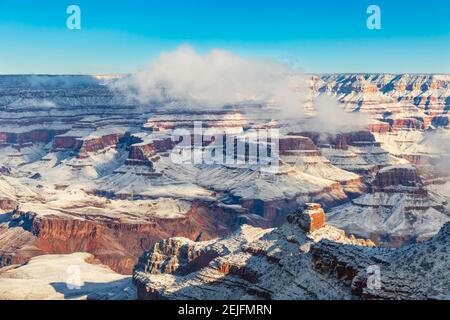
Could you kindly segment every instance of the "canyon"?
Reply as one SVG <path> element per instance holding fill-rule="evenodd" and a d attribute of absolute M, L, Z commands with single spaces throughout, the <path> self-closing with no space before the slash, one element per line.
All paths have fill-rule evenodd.
<path fill-rule="evenodd" d="M 190 105 L 177 101 L 139 103 L 114 90 L 113 84 L 124 76 L 0 76 L 0 280 L 14 270 L 41 257 L 51 265 L 54 255 L 70 258 L 71 254 L 90 254 L 98 265 L 102 264 L 125 283 L 133 275 L 139 298 L 202 298 L 210 288 L 207 279 L 218 283 L 212 287 L 216 298 L 246 297 L 251 298 L 391 298 L 388 291 L 375 293 L 362 286 L 368 261 L 381 261 L 388 269 L 386 281 L 392 286 L 411 286 L 408 275 L 401 284 L 392 275 L 401 258 L 409 259 L 413 251 L 427 252 L 430 247 L 441 247 L 447 241 L 450 212 L 449 137 L 450 75 L 324 74 L 308 75 L 306 85 L 292 80 L 293 88 L 308 88 L 310 95 L 303 118 L 295 119 L 278 118 L 271 105 L 256 103 L 246 106 L 225 106 L 221 109 Z M 190 130 L 199 121 L 204 129 L 226 130 L 237 141 L 246 133 L 260 129 L 274 129 L 279 132 L 275 174 L 237 162 L 239 156 L 248 160 L 252 149 L 262 147 L 250 135 L 245 139 L 243 157 L 236 148 L 221 147 L 214 138 L 203 136 L 200 145 L 202 152 L 210 152 L 215 145 L 217 154 L 232 154 L 233 163 L 173 163 L 173 154 L 194 145 L 195 134 L 180 138 L 173 134 L 179 130 Z M 322 116 L 313 101 L 319 94 L 333 98 L 346 113 L 364 116 L 365 122 L 325 127 L 316 125 Z M 406 292 L 404 298 L 440 297 L 446 290 L 439 288 L 436 293 Z M 315 203 L 309 223 L 298 220 L 308 203 Z M 280 280 L 271 288 L 270 276 L 285 267 L 286 280 Z M 177 277 L 192 277 L 192 286 L 171 287 Z M 446 262 L 444 256 L 443 263 L 431 268 L 433 272 L 442 273 Z M 288 282 L 299 275 L 300 269 L 306 273 L 300 282 Z"/>
<path fill-rule="evenodd" d="M 178 237 L 161 241 L 141 257 L 134 272 L 133 279 L 136 284 L 138 298 L 145 300 L 176 299 L 215 299 L 219 300 L 240 299 L 279 299 L 283 300 L 348 299 L 448 299 L 449 287 L 448 269 L 449 259 L 448 248 L 450 223 L 446 224 L 436 236 L 419 244 L 405 246 L 400 249 L 377 248 L 370 240 L 359 239 L 325 223 L 323 211 L 318 204 L 307 204 L 304 208 L 291 214 L 285 224 L 276 229 L 266 229 L 244 226 L 236 233 L 226 238 L 202 242 L 193 242 L 188 239 Z M 372 270 L 380 270 L 379 278 L 371 283 Z"/>

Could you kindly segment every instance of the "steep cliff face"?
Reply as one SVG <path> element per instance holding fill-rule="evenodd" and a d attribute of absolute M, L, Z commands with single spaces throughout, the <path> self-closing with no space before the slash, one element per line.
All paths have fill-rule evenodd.
<path fill-rule="evenodd" d="M 448 223 L 437 236 L 425 242 L 395 250 L 374 247 L 370 241 L 348 237 L 341 231 L 325 224 L 321 228 L 305 230 L 304 225 L 297 223 L 310 215 L 307 211 L 320 209 L 315 205 L 310 205 L 309 209 L 296 212 L 290 216 L 289 222 L 279 228 L 266 230 L 245 226 L 237 233 L 229 237 L 205 242 L 193 242 L 182 238 L 168 239 L 161 242 L 141 257 L 132 277 L 137 286 L 139 299 L 338 299 L 394 299 L 398 297 L 405 299 L 445 298 L 448 291 L 448 239 Z M 423 260 L 407 265 L 403 259 L 411 259 L 413 253 L 429 252 L 423 256 Z M 434 281 L 428 277 L 426 270 L 439 277 L 438 285 L 434 288 Z"/>
<path fill-rule="evenodd" d="M 312 299 L 316 298 L 327 299 L 352 299 L 351 290 L 338 280 L 326 279 L 312 268 L 310 249 L 317 240 L 326 239 L 355 246 L 372 246 L 373 244 L 362 239 L 350 238 L 341 231 L 323 223 L 324 216 L 321 208 L 316 204 L 310 204 L 306 210 L 299 210 L 292 214 L 287 223 L 277 229 L 261 229 L 243 225 L 240 231 L 229 237 L 205 242 L 194 242 L 181 238 L 163 240 L 140 258 L 133 275 L 137 287 L 139 299 L 218 299 Z M 304 224 L 311 220 L 313 224 Z"/>
<path fill-rule="evenodd" d="M 320 155 L 320 151 L 318 150 L 316 146 L 311 139 L 305 136 L 290 134 L 289 136 L 283 137 L 279 140 L 279 153 L 282 155 L 288 155 L 296 151 L 302 151 L 309 154 L 314 155 Z"/>
<path fill-rule="evenodd" d="M 419 241 L 429 238 L 439 231 L 443 224 L 450 220 L 450 213 L 446 207 L 447 200 L 443 197 L 434 192 L 429 192 L 418 175 L 416 168 L 410 165 L 402 165 L 400 166 L 389 166 L 380 170 L 376 176 L 371 186 L 371 192 L 359 197 L 344 205 L 333 208 L 329 214 L 330 223 L 349 232 L 371 239 L 380 244 L 388 246 L 400 246 L 406 242 Z"/>
<path fill-rule="evenodd" d="M 78 131 L 74 130 L 66 132 L 63 134 L 55 136 L 52 147 L 53 151 L 65 151 L 69 150 L 75 152 L 79 158 L 87 158 L 90 153 L 95 153 L 100 152 L 108 148 L 117 146 L 126 133 L 126 131 L 120 132 L 120 130 L 110 129 L 106 129 L 93 130 L 80 130 Z M 118 130 L 119 132 L 113 132 Z"/>
<path fill-rule="evenodd" d="M 333 164 L 330 160 L 325 157 L 316 145 L 320 145 L 321 138 L 317 135 L 313 133 L 307 133 L 306 136 L 302 136 L 302 133 L 291 133 L 286 136 L 281 138 L 279 142 L 280 156 L 280 160 L 284 163 L 289 165 L 309 175 L 336 182 L 341 186 L 346 195 L 350 198 L 363 194 L 366 188 L 363 182 L 363 178 L 357 174 L 344 170 Z M 330 206 L 326 202 L 321 202 L 324 206 Z M 315 143 L 310 137 L 317 140 Z M 336 185 L 330 188 L 336 189 Z M 313 201 L 320 201 L 318 198 Z"/>
<path fill-rule="evenodd" d="M 104 149 L 110 146 L 116 146 L 124 135 L 125 134 L 123 131 L 122 133 L 118 133 L 106 134 L 99 137 L 89 137 L 85 139 L 84 140 L 80 150 L 82 154 L 83 153 L 96 152 Z"/>
<path fill-rule="evenodd" d="M 162 134 L 146 135 L 142 134 L 133 136 L 137 141 L 130 145 L 129 157 L 128 158 L 126 164 L 131 165 L 145 165 L 151 168 L 153 167 L 152 162 L 159 158 L 158 154 L 170 152 L 174 148 L 175 144 L 172 140 L 172 138 L 168 133 Z"/>
<path fill-rule="evenodd" d="M 417 171 L 413 166 L 409 165 L 403 165 L 399 166 L 392 166 L 386 167 L 380 170 L 377 175 L 373 183 L 373 188 L 379 190 L 386 190 L 391 187 L 400 186 L 411 187 L 415 187 L 419 188 L 423 185 L 421 180 L 418 175 Z"/>
<path fill-rule="evenodd" d="M 390 125 L 387 123 L 379 121 L 374 121 L 374 123 L 369 124 L 368 127 L 369 131 L 373 133 L 376 133 L 385 134 L 389 132 L 390 132 Z"/>
<path fill-rule="evenodd" d="M 53 149 L 56 150 L 67 149 L 78 150 L 80 149 L 82 145 L 82 141 L 78 140 L 77 137 L 73 136 L 56 136 L 53 142 Z"/>
<path fill-rule="evenodd" d="M 35 255 L 48 254 L 63 254 L 77 252 L 88 252 L 94 254 L 101 262 L 117 272 L 124 274 L 130 274 L 139 256 L 148 246 L 162 238 L 178 235 L 193 239 L 207 239 L 224 234 L 227 230 L 227 226 L 213 221 L 216 219 L 224 221 L 224 219 L 198 204 L 194 204 L 183 218 L 166 219 L 151 218 L 144 222 L 127 222 L 112 218 L 108 219 L 79 218 L 74 217 L 42 216 L 28 212 L 17 212 L 1 223 L 0 249 L 1 265 L 23 263 Z"/>
<path fill-rule="evenodd" d="M 39 143 L 47 143 L 51 141 L 57 135 L 65 131 L 63 130 L 41 129 L 32 130 L 27 132 L 17 132 L 19 133 L 11 132 L 0 132 L 0 144 L 11 144 L 19 146 L 23 146 L 28 144 Z"/>
<path fill-rule="evenodd" d="M 375 247 L 361 239 L 349 238 L 344 235 L 332 237 L 340 232 L 325 225 L 316 231 L 322 230 L 322 237 L 308 233 L 294 225 L 288 223 L 277 229 L 265 230 L 245 226 L 236 234 L 227 238 L 203 242 L 194 242 L 181 238 L 164 240 L 140 258 L 133 275 L 137 289 L 138 299 L 150 300 L 169 299 L 448 299 L 449 281 L 449 258 L 450 224 L 446 224 L 435 237 L 419 244 L 408 245 L 400 249 L 387 249 Z"/>
<path fill-rule="evenodd" d="M 295 225 L 296 224 L 302 229 L 306 232 L 313 232 L 322 228 L 325 224 L 325 213 L 319 204 L 306 204 L 303 210 L 302 214 L 296 214 L 288 216 L 288 222 Z"/>
<path fill-rule="evenodd" d="M 406 246 L 399 249 L 389 250 L 378 248 L 368 249 L 344 246 L 328 241 L 324 241 L 314 246 L 311 251 L 313 258 L 313 267 L 324 275 L 341 279 L 349 284 L 353 294 L 365 299 L 412 299 L 416 300 L 433 299 L 448 299 L 450 284 L 449 275 L 450 257 L 449 253 L 450 229 L 450 223 L 446 223 L 442 228 L 439 233 L 427 241 Z"/>
<path fill-rule="evenodd" d="M 450 79 L 448 75 L 416 75 L 404 74 L 400 75 L 386 74 L 336 74 L 332 75 L 324 75 L 316 79 L 316 87 L 319 87 L 319 91 L 329 93 L 334 95 L 345 105 L 348 110 L 355 110 L 361 112 L 369 113 L 381 116 L 388 113 L 399 119 L 401 118 L 408 119 L 408 114 L 416 114 L 422 118 L 421 123 L 428 124 L 443 116 L 448 119 L 448 115 L 446 111 L 449 102 L 450 84 L 449 86 Z"/>
<path fill-rule="evenodd" d="M 367 131 L 358 131 L 356 132 L 339 133 L 335 134 L 328 133 L 306 132 L 302 132 L 301 135 L 308 137 L 317 145 L 323 145 L 325 144 L 330 145 L 337 149 L 341 149 L 346 150 L 351 146 L 380 146 L 371 132 Z"/>
<path fill-rule="evenodd" d="M 374 215 L 363 215 L 362 225 L 386 224 L 383 232 L 370 229 L 364 234 L 381 243 L 401 243 L 412 240 L 403 235 L 416 229 L 413 238 L 421 239 L 433 235 L 447 218 L 442 208 L 446 206 L 433 192 L 428 192 L 411 170 L 394 170 L 384 171 L 383 167 L 404 164 L 410 161 L 427 166 L 437 157 L 422 140 L 426 140 L 424 130 L 448 124 L 448 78 L 435 76 L 343 75 L 315 75 L 313 97 L 322 91 L 334 95 L 345 105 L 346 110 L 366 113 L 373 122 L 368 130 L 327 134 L 291 129 L 291 125 L 271 118 L 274 114 L 258 106 L 254 115 L 227 107 L 223 110 L 195 110 L 174 107 L 169 103 L 162 108 L 136 105 L 110 89 L 108 82 L 115 79 L 79 76 L 0 76 L 0 172 L 6 176 L 0 178 L 0 264 L 22 263 L 39 254 L 84 251 L 90 252 L 118 272 L 130 272 L 142 250 L 162 238 L 180 236 L 196 239 L 207 239 L 231 232 L 245 223 L 265 227 L 280 226 L 290 212 L 306 202 L 317 202 L 327 209 L 351 201 L 351 206 L 376 211 Z M 267 174 L 257 169 L 235 164 L 181 164 L 172 162 L 171 151 L 180 141 L 171 140 L 175 129 L 191 129 L 199 120 L 205 128 L 231 131 L 233 135 L 252 129 L 265 128 L 280 128 L 278 170 L 275 174 Z M 218 270 L 255 280 L 258 276 L 255 270 L 220 262 Z M 168 271 L 190 259 L 189 255 L 169 263 Z M 200 267 L 213 258 L 207 255 L 196 262 Z M 206 149 L 213 141 L 206 139 L 200 144 Z M 315 233 L 330 227 L 319 224 Z M 348 231 L 363 232 L 350 224 Z M 336 238 L 344 238 L 340 232 L 334 232 Z"/>

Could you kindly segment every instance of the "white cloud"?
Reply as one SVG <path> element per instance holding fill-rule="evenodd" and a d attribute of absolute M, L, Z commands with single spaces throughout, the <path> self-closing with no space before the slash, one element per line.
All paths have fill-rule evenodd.
<path fill-rule="evenodd" d="M 238 105 L 242 108 L 255 103 L 268 104 L 277 110 L 270 115 L 277 119 L 305 120 L 305 104 L 311 93 L 308 83 L 309 77 L 291 66 L 266 59 L 244 58 L 229 52 L 216 49 L 201 55 L 189 46 L 183 46 L 173 51 L 163 53 L 151 63 L 136 73 L 113 83 L 113 88 L 123 93 L 129 98 L 143 105 L 151 103 L 159 103 L 162 107 L 167 106 L 169 101 L 176 101 L 193 108 L 209 109 L 222 107 L 228 105 Z M 340 104 L 335 99 L 325 96 L 319 96 L 314 101 L 315 117 L 306 120 L 306 129 L 315 131 L 332 133 L 360 129 L 367 129 L 368 120 L 365 115 L 345 112 Z"/>
<path fill-rule="evenodd" d="M 318 95 L 313 101 L 314 118 L 306 123 L 306 129 L 310 131 L 329 133 L 336 133 L 353 131 L 358 130 L 366 130 L 369 123 L 369 119 L 365 114 L 352 112 L 353 113 L 346 112 L 342 104 L 336 99 L 327 95 Z"/>
<path fill-rule="evenodd" d="M 247 102 L 257 103 L 270 101 L 282 111 L 281 115 L 303 114 L 303 106 L 301 97 L 292 89 L 290 78 L 294 71 L 286 65 L 272 61 L 261 59 L 249 59 L 243 58 L 226 51 L 216 49 L 204 54 L 200 54 L 187 46 L 182 46 L 174 51 L 163 53 L 154 61 L 136 73 L 115 83 L 114 88 L 124 92 L 129 97 L 143 104 L 151 102 L 177 100 L 192 106 L 207 108 L 220 108 L 226 105 L 241 104 Z"/>
<path fill-rule="evenodd" d="M 439 154 L 441 156 L 436 161 L 434 168 L 439 171 L 446 175 L 448 175 L 450 171 L 450 136 L 447 130 L 440 128 L 436 130 L 427 132 L 422 142 L 427 148 L 430 152 Z"/>

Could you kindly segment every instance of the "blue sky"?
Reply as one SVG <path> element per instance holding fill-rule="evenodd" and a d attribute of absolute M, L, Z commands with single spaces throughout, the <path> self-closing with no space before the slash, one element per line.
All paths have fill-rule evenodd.
<path fill-rule="evenodd" d="M 403 72 L 450 73 L 450 0 L 369 0 L 314 1 L 214 0 L 68 0 L 0 0 L 0 73 L 125 73 L 135 71 L 163 51 L 171 50 L 183 44 L 189 44 L 201 52 L 216 48 L 222 48 L 244 56 L 261 56 L 295 63 L 307 72 Z M 375 3 L 381 8 L 382 30 L 369 30 L 366 26 L 366 7 Z M 66 28 L 66 7 L 75 3 L 81 7 L 81 30 L 70 30 Z"/>

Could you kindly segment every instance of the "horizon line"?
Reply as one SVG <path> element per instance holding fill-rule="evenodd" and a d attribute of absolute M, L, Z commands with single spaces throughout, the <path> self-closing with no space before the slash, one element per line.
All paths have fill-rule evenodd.
<path fill-rule="evenodd" d="M 348 74 L 363 75 L 367 74 L 380 75 L 434 75 L 441 75 L 450 76 L 450 73 L 442 72 L 443 73 L 437 72 L 361 72 L 344 71 L 340 72 L 298 72 L 306 75 L 325 75 Z M 95 76 L 100 77 L 104 76 L 115 77 L 120 77 L 133 75 L 135 73 L 106 73 L 102 74 L 96 73 L 0 73 L 0 76 Z"/>

